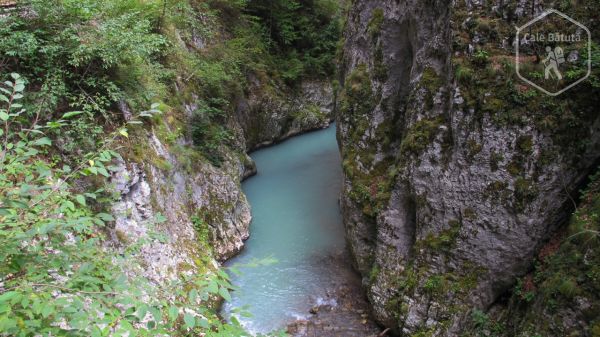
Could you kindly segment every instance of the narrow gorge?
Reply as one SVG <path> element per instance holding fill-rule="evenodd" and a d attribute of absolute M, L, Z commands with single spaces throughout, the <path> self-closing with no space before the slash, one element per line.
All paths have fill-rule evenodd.
<path fill-rule="evenodd" d="M 597 1 L 359 0 L 83 0 L 0 1 L 0 199 L 0 336 L 218 336 L 373 337 L 395 336 L 560 337 L 600 337 L 600 75 L 600 6 Z M 543 31 L 575 37 L 536 45 Z"/>

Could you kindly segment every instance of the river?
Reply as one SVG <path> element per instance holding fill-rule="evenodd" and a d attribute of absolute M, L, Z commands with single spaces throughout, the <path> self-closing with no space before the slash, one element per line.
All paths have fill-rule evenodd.
<path fill-rule="evenodd" d="M 259 150 L 251 154 L 258 168 L 258 174 L 242 183 L 251 206 L 253 218 L 250 229 L 251 234 L 241 254 L 229 261 L 226 266 L 242 265 L 240 275 L 232 275 L 232 282 L 238 289 L 232 295 L 232 301 L 224 304 L 224 313 L 226 317 L 231 314 L 231 309 L 248 306 L 246 310 L 252 317 L 235 316 L 250 332 L 264 333 L 283 328 L 297 320 L 310 319 L 310 309 L 320 305 L 338 306 L 334 288 L 340 285 L 340 280 L 355 277 L 343 256 L 345 247 L 344 232 L 338 201 L 342 180 L 341 163 L 333 125 L 326 129 L 301 135 L 274 146 Z M 276 259 L 275 263 L 257 266 L 242 266 L 249 264 L 255 259 L 263 259 L 268 257 Z"/>

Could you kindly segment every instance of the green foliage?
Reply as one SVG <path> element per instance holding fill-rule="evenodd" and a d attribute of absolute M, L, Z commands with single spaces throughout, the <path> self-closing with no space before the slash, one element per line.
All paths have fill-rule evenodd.
<path fill-rule="evenodd" d="M 432 233 L 428 233 L 425 238 L 417 242 L 418 246 L 423 246 L 435 251 L 449 251 L 455 244 L 460 234 L 461 227 L 461 223 L 457 220 L 449 221 L 449 228 L 446 229 L 437 234 Z"/>
<path fill-rule="evenodd" d="M 455 77 L 458 82 L 462 84 L 467 84 L 472 80 L 473 76 L 473 70 L 467 66 L 462 64 L 457 64 L 456 67 L 455 73 Z"/>
<path fill-rule="evenodd" d="M 435 69 L 431 67 L 426 67 L 423 71 L 421 79 L 419 84 L 424 88 L 427 89 L 430 94 L 435 94 L 444 83 L 441 77 L 437 73 Z"/>
<path fill-rule="evenodd" d="M 490 55 L 486 50 L 478 50 L 473 56 L 473 63 L 481 67 L 485 66 L 489 63 Z"/>
<path fill-rule="evenodd" d="M 52 130 L 70 128 L 72 120 L 83 112 L 66 112 L 60 119 L 41 124 L 26 118 L 26 112 L 18 102 L 23 100 L 24 81 L 19 75 L 11 74 L 12 79 L 0 87 L 0 120 L 2 126 L 0 152 L 0 256 L 4 264 L 0 265 L 0 334 L 15 336 L 49 335 L 58 336 L 145 336 L 184 334 L 205 332 L 207 336 L 237 336 L 246 334 L 234 318 L 232 324 L 223 325 L 213 309 L 206 305 L 211 298 L 229 298 L 229 291 L 233 289 L 225 272 L 219 270 L 206 274 L 187 276 L 181 275 L 179 279 L 158 286 L 143 277 L 128 276 L 124 270 L 142 269 L 135 257 L 137 250 L 148 239 L 161 240 L 159 236 L 140 239 L 128 247 L 122 254 L 103 248 L 103 231 L 113 219 L 110 214 L 102 213 L 103 200 L 111 200 L 103 190 L 78 190 L 73 183 L 87 177 L 105 180 L 111 170 L 110 161 L 119 155 L 110 149 L 119 138 L 128 137 L 126 127 L 120 127 L 105 138 L 97 151 L 84 154 L 76 166 L 71 167 L 47 156 L 54 143 L 45 135 Z M 154 104 L 151 110 L 139 114 L 128 123 L 141 124 L 141 120 L 159 112 Z M 155 223 L 164 221 L 164 217 L 158 215 Z"/>
<path fill-rule="evenodd" d="M 565 78 L 572 81 L 581 79 L 587 75 L 588 71 L 588 58 L 591 62 L 591 66 L 592 72 L 586 81 L 594 88 L 600 88 L 600 74 L 598 68 L 600 65 L 600 47 L 597 42 L 592 42 L 591 47 L 591 55 L 589 52 L 588 48 L 583 48 L 580 52 L 580 57 L 579 64 L 575 67 L 568 69 L 565 73 Z"/>
<path fill-rule="evenodd" d="M 596 42 L 592 42 L 591 49 L 591 55 L 587 49 L 582 50 L 581 57 L 582 63 L 582 68 L 584 72 L 587 72 L 586 62 L 589 58 L 591 60 L 591 64 L 592 72 L 590 76 L 587 80 L 593 88 L 600 88 L 600 45 Z M 577 76 L 578 79 L 582 77 Z"/>
<path fill-rule="evenodd" d="M 382 82 L 383 82 L 388 79 L 387 78 L 388 69 L 384 62 L 383 49 L 380 44 L 376 49 L 375 47 L 374 56 L 374 63 L 373 78 L 378 80 Z"/>
<path fill-rule="evenodd" d="M 213 100 L 209 103 L 205 103 L 194 111 L 191 122 L 192 124 L 191 129 L 193 141 L 201 150 L 204 155 L 215 165 L 219 165 L 222 160 L 222 146 L 226 146 L 232 140 L 232 136 L 230 132 L 224 124 L 225 120 L 225 115 L 224 110 L 228 103 L 223 100 Z"/>
<path fill-rule="evenodd" d="M 597 304 L 600 300 L 600 255 L 597 251 L 600 243 L 600 172 L 591 177 L 589 186 L 583 193 L 581 202 L 566 228 L 560 231 L 540 250 L 533 273 L 517 281 L 514 291 L 514 297 L 520 301 L 511 316 L 520 318 L 515 320 L 515 331 L 535 331 L 544 337 L 559 329 L 566 335 L 581 333 L 592 336 L 600 321 L 600 308 Z M 576 325 L 570 330 L 565 330 L 561 322 L 548 322 L 547 317 L 554 317 L 565 312 L 574 312 L 583 323 L 584 330 Z M 588 308 L 581 308 L 581 302 L 592 303 Z"/>
<path fill-rule="evenodd" d="M 537 189 L 533 181 L 522 177 L 518 177 L 515 181 L 515 190 L 514 195 L 515 201 L 514 205 L 516 209 L 520 212 L 524 211 L 529 203 L 534 200 L 538 193 Z"/>
<path fill-rule="evenodd" d="M 442 289 L 444 281 L 443 277 L 439 275 L 434 275 L 427 279 L 423 287 L 426 292 L 431 293 L 439 293 Z"/>
<path fill-rule="evenodd" d="M 520 136 L 517 140 L 516 145 L 521 154 L 526 155 L 530 155 L 533 149 L 533 138 L 530 136 Z"/>
<path fill-rule="evenodd" d="M 405 132 L 406 134 L 402 141 L 400 149 L 401 153 L 418 155 L 428 147 L 433 141 L 438 132 L 439 127 L 442 122 L 439 118 L 434 119 L 423 119 L 417 122 Z"/>
<path fill-rule="evenodd" d="M 44 121 L 52 120 L 56 115 L 74 108 L 84 112 L 63 136 L 68 144 L 78 144 L 79 148 L 92 149 L 104 131 L 96 123 L 100 119 L 110 122 L 114 119 L 110 112 L 112 106 L 125 97 L 126 91 L 135 91 L 140 82 L 159 82 L 161 77 L 155 69 L 160 68 L 157 61 L 162 55 L 167 44 L 163 37 L 153 32 L 159 19 L 159 1 L 144 2 L 131 0 L 77 1 L 62 1 L 34 0 L 28 3 L 29 10 L 37 15 L 10 15 L 0 18 L 0 72 L 20 72 L 36 90 L 23 104 L 31 111 L 40 110 L 39 118 Z M 144 68 L 143 72 L 124 73 L 124 69 L 133 67 Z M 139 94 L 139 106 L 147 103 L 144 96 Z"/>
<path fill-rule="evenodd" d="M 371 38 L 375 39 L 379 36 L 384 20 L 384 14 L 383 9 L 379 8 L 375 8 L 371 14 L 371 18 L 368 23 L 367 30 Z"/>
<path fill-rule="evenodd" d="M 281 80 L 293 85 L 302 76 L 327 76 L 333 73 L 333 56 L 340 31 L 338 5 L 334 0 L 320 0 L 308 2 L 282 1 L 277 2 L 214 0 L 202 3 L 187 1 L 137 0 L 67 1 L 33 0 L 28 5 L 36 15 L 8 15 L 0 18 L 0 72 L 20 72 L 34 90 L 23 103 L 32 114 L 38 109 L 40 121 L 48 121 L 69 110 L 83 111 L 60 136 L 64 139 L 58 144 L 63 155 L 76 157 L 82 152 L 93 150 L 111 124 L 120 121 L 122 116 L 113 113 L 125 103 L 130 110 L 138 110 L 152 101 L 167 101 L 177 107 L 196 99 L 201 101 L 190 130 L 198 149 L 212 162 L 218 164 L 232 136 L 226 129 L 227 120 L 233 115 L 234 106 L 223 102 L 233 102 L 245 92 L 247 75 L 252 72 L 266 85 L 263 75 L 267 74 L 277 82 Z M 169 87 L 177 80 L 178 91 L 174 96 Z M 220 109 L 218 115 L 206 109 Z M 199 40 L 203 41 L 204 47 L 197 46 Z"/>
<path fill-rule="evenodd" d="M 483 337 L 489 337 L 504 336 L 506 332 L 506 327 L 504 324 L 497 322 L 490 318 L 487 314 L 480 310 L 476 309 L 471 312 L 471 323 L 474 327 L 472 336 Z"/>
<path fill-rule="evenodd" d="M 257 0 L 248 2 L 246 9 L 248 14 L 257 18 L 265 33 L 266 43 L 274 53 L 274 62 L 282 78 L 291 84 L 302 76 L 328 76 L 333 74 L 336 48 L 341 32 L 338 3 L 332 0 L 315 0 L 307 1 L 285 0 Z"/>
<path fill-rule="evenodd" d="M 372 283 L 376 280 L 381 270 L 378 264 L 375 263 L 372 268 L 369 275 L 369 282 Z"/>
<path fill-rule="evenodd" d="M 197 215 L 195 215 L 191 217 L 191 219 L 192 223 L 196 232 L 198 239 L 201 245 L 202 244 L 204 249 L 210 249 L 209 240 L 209 231 L 208 224 L 203 219 L 203 218 Z"/>
<path fill-rule="evenodd" d="M 340 111 L 341 111 L 349 115 L 362 115 L 368 113 L 372 107 L 372 98 L 373 94 L 372 89 L 372 83 L 365 64 L 360 64 L 347 76 L 342 94 L 340 100 Z"/>
<path fill-rule="evenodd" d="M 514 290 L 515 295 L 519 297 L 522 300 L 526 302 L 531 302 L 535 297 L 536 293 L 532 289 L 528 289 L 531 287 L 526 287 L 523 280 L 519 279 L 516 284 Z"/>

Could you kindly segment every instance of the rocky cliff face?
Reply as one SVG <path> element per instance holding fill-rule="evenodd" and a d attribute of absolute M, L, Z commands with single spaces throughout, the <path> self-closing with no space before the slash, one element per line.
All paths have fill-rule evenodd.
<path fill-rule="evenodd" d="M 300 84 L 295 93 L 290 94 L 278 87 L 266 86 L 265 81 L 255 77 L 250 80 L 250 94 L 238 102 L 236 117 L 244 132 L 247 150 L 251 150 L 271 144 L 281 140 L 306 131 L 326 127 L 332 119 L 333 99 L 332 85 L 325 81 L 305 81 Z"/>
<path fill-rule="evenodd" d="M 343 159 L 345 183 L 341 201 L 348 240 L 358 270 L 362 273 L 377 320 L 400 335 L 438 335 L 453 336 L 464 332 L 473 309 L 486 310 L 514 285 L 516 278 L 526 273 L 531 266 L 535 253 L 564 220 L 572 204 L 570 197 L 595 166 L 600 156 L 600 116 L 590 107 L 597 103 L 597 89 L 585 82 L 578 90 L 557 98 L 551 98 L 519 84 L 513 65 L 513 25 L 527 21 L 543 7 L 527 0 L 516 3 L 471 1 L 359 0 L 352 4 L 347 20 L 342 61 L 341 81 L 344 87 L 337 104 L 338 136 Z M 595 4 L 563 4 L 594 26 L 588 13 Z M 483 57 L 474 53 L 482 50 L 493 56 Z M 586 327 L 570 326 L 575 330 Z"/>
<path fill-rule="evenodd" d="M 181 116 L 178 110 L 190 112 L 197 105 L 192 101 L 168 112 L 149 130 L 140 130 L 133 138 L 133 143 L 123 151 L 124 160 L 118 163 L 116 172 L 112 175 L 112 182 L 119 199 L 111 208 L 116 221 L 110 232 L 114 246 L 119 249 L 126 249 L 135 243 L 142 242 L 138 255 L 146 268 L 140 273 L 158 284 L 177 279 L 182 274 L 192 274 L 216 267 L 214 260 L 223 261 L 238 253 L 249 236 L 249 226 L 251 219 L 250 207 L 241 189 L 241 180 L 257 172 L 254 164 L 246 152 L 268 143 L 278 141 L 297 133 L 323 127 L 329 124 L 333 98 L 327 82 L 312 82 L 303 85 L 299 94 L 293 95 L 280 90 L 274 96 L 259 92 L 265 89 L 257 82 L 250 92 L 249 97 L 240 100 L 238 115 L 231 118 L 229 126 L 237 138 L 233 147 L 224 150 L 225 158 L 218 168 L 202 157 L 184 135 L 173 137 L 189 116 Z M 122 107 L 126 116 L 127 108 Z"/>

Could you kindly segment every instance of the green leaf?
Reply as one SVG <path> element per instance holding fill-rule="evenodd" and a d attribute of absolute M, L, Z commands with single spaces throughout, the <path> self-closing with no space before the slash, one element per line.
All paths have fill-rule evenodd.
<path fill-rule="evenodd" d="M 102 333 L 100 329 L 96 326 L 93 326 L 91 332 L 91 337 L 102 337 Z"/>
<path fill-rule="evenodd" d="M 184 316 L 184 320 L 185 326 L 186 328 L 191 329 L 195 327 L 195 322 L 196 324 L 195 318 L 192 314 L 188 313 L 187 312 Z"/>
<path fill-rule="evenodd" d="M 42 316 L 43 318 L 47 318 L 49 316 L 55 311 L 53 306 L 47 303 L 47 304 L 44 305 L 41 311 Z"/>
<path fill-rule="evenodd" d="M 113 216 L 111 214 L 103 213 L 98 213 L 96 216 L 104 221 L 113 221 L 115 220 Z"/>
<path fill-rule="evenodd" d="M 136 313 L 136 316 L 139 318 L 137 319 L 143 320 L 146 315 L 148 311 L 148 309 L 147 305 L 141 305 L 138 309 Z"/>
<path fill-rule="evenodd" d="M 179 313 L 179 309 L 175 306 L 170 306 L 168 310 L 168 316 L 171 321 L 175 321 L 178 317 Z"/>
<path fill-rule="evenodd" d="M 8 120 L 10 116 L 5 112 L 4 111 L 0 111 L 0 120 L 5 121 L 7 121 Z"/>
<path fill-rule="evenodd" d="M 4 303 L 12 300 L 13 299 L 18 298 L 20 295 L 21 294 L 15 291 L 10 291 L 0 295 L 0 303 Z"/>
<path fill-rule="evenodd" d="M 68 112 L 63 115 L 62 117 L 63 119 L 67 119 L 84 113 L 83 111 L 71 111 L 73 112 Z"/>
<path fill-rule="evenodd" d="M 224 287 L 220 287 L 219 290 L 219 294 L 223 299 L 227 301 L 231 301 L 231 297 L 228 290 Z"/>
<path fill-rule="evenodd" d="M 120 131 L 119 129 L 119 134 L 125 137 L 128 137 L 128 133 L 126 129 L 121 129 Z"/>
<path fill-rule="evenodd" d="M 207 288 L 207 291 L 210 293 L 214 294 L 218 294 L 218 285 L 216 281 L 217 280 L 211 279 Z"/>
<path fill-rule="evenodd" d="M 154 222 L 159 224 L 162 223 L 166 222 L 168 219 L 163 215 L 159 212 L 160 213 L 156 213 L 154 220 Z"/>
<path fill-rule="evenodd" d="M 1 317 L 0 318 L 0 331 L 8 331 L 17 327 L 17 321 L 12 319 L 10 319 L 5 316 Z"/>
<path fill-rule="evenodd" d="M 27 308 L 29 306 L 30 302 L 29 298 L 27 297 L 23 297 L 23 298 L 20 303 L 22 307 Z"/>
<path fill-rule="evenodd" d="M 21 76 L 17 73 L 12 73 L 10 74 L 11 78 L 14 78 L 12 79 L 17 80 L 21 78 Z"/>
<path fill-rule="evenodd" d="M 82 195 L 76 195 L 75 198 L 77 202 L 83 206 L 86 206 L 86 200 L 84 196 Z"/>
<path fill-rule="evenodd" d="M 29 205 L 28 204 L 26 201 L 16 200 L 9 200 L 8 199 L 4 200 L 4 202 L 7 206 L 15 208 L 23 209 L 27 209 Z"/>
<path fill-rule="evenodd" d="M 98 167 L 98 173 L 99 173 L 104 176 L 106 177 L 110 177 L 109 173 L 107 171 L 104 167 Z"/>
<path fill-rule="evenodd" d="M 158 307 L 150 307 L 149 310 L 152 315 L 156 321 L 161 321 L 162 319 L 162 314 Z"/>
<path fill-rule="evenodd" d="M 205 319 L 199 319 L 199 326 L 205 329 L 209 329 L 210 327 L 210 326 L 209 322 Z"/>
<path fill-rule="evenodd" d="M 34 145 L 39 146 L 45 145 L 50 146 L 51 144 L 51 140 L 49 138 L 45 137 L 37 139 L 33 143 Z"/>
<path fill-rule="evenodd" d="M 66 208 L 72 211 L 75 211 L 75 207 L 74 203 L 68 200 L 65 200 L 62 205 L 62 207 Z"/>
<path fill-rule="evenodd" d="M 192 302 L 192 303 L 196 301 L 198 294 L 198 293 L 196 289 L 192 289 L 189 293 L 188 297 L 189 297 L 190 302 Z"/>

